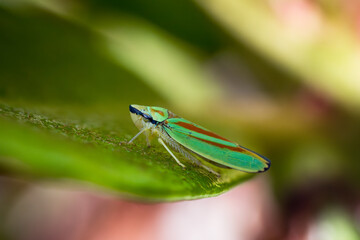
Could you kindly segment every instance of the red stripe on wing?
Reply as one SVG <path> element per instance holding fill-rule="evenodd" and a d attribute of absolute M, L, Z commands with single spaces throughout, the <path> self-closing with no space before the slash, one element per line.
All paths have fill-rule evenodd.
<path fill-rule="evenodd" d="M 192 135 L 190 135 L 188 136 L 199 140 L 200 141 L 204 142 L 211 145 L 221 148 L 230 149 L 228 150 L 239 152 L 246 152 L 248 151 L 240 147 L 235 147 L 229 146 L 222 144 L 211 141 L 196 137 Z"/>
<path fill-rule="evenodd" d="M 151 109 L 152 112 L 155 112 L 161 115 L 161 116 L 165 116 L 163 111 L 155 110 L 156 109 Z"/>
<path fill-rule="evenodd" d="M 195 126 L 192 124 L 191 124 L 184 122 L 175 122 L 177 123 L 172 123 L 185 128 L 198 133 L 206 135 L 212 137 L 216 138 L 230 142 L 229 140 L 222 137 L 214 133 L 203 129 Z"/>

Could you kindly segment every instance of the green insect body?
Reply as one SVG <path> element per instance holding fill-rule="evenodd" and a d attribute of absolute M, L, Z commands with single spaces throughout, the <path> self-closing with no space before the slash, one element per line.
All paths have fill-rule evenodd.
<path fill-rule="evenodd" d="M 135 105 L 130 105 L 129 107 L 132 120 L 140 132 L 132 138 L 129 142 L 130 143 L 142 133 L 145 132 L 147 143 L 150 147 L 150 141 L 152 137 L 157 137 L 160 144 L 162 144 L 165 148 L 180 166 L 185 167 L 176 157 L 172 152 L 170 148 L 181 154 L 196 164 L 203 167 L 209 171 L 218 175 L 217 172 L 203 164 L 198 158 L 203 159 L 217 166 L 234 169 L 251 173 L 263 172 L 270 168 L 271 162 L 266 158 L 248 149 L 230 141 L 200 126 L 178 116 L 164 108 Z"/>

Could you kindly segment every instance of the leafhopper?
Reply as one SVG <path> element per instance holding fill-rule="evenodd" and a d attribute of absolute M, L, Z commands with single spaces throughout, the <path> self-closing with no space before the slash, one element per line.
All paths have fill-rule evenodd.
<path fill-rule="evenodd" d="M 229 168 L 251 173 L 257 173 L 267 171 L 271 164 L 270 160 L 251 150 L 241 146 L 202 127 L 178 116 L 165 108 L 136 105 L 130 105 L 129 108 L 131 117 L 136 127 L 140 130 L 128 143 L 132 143 L 140 134 L 144 133 L 146 137 L 147 145 L 150 146 L 151 138 L 156 137 L 158 141 L 169 153 L 180 166 L 185 168 L 185 164 L 181 163 L 172 151 L 176 151 L 194 163 L 217 175 L 220 175 L 209 167 L 202 163 L 199 159 L 205 160 L 219 167 Z"/>

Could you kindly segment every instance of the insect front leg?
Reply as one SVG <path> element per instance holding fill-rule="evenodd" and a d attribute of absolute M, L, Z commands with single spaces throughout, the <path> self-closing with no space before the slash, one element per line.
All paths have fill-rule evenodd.
<path fill-rule="evenodd" d="M 141 129 L 140 132 L 139 132 L 127 143 L 129 144 L 133 142 L 138 136 L 146 130 L 148 129 L 144 127 L 144 128 Z"/>

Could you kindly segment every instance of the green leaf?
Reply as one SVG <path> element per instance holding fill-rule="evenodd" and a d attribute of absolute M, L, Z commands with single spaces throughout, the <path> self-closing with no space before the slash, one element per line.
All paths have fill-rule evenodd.
<path fill-rule="evenodd" d="M 125 116 L 105 122 L 93 118 L 81 117 L 74 119 L 61 118 L 52 113 L 39 112 L 10 107 L 1 103 L 0 108 L 0 165 L 4 172 L 8 174 L 28 178 L 50 179 L 55 180 L 68 179 L 90 183 L 113 191 L 123 196 L 140 198 L 150 200 L 170 200 L 193 199 L 218 195 L 253 175 L 231 170 L 221 170 L 221 177 L 217 177 L 204 169 L 193 165 L 182 158 L 186 165 L 186 169 L 182 169 L 164 150 L 157 145 L 147 149 L 142 138 L 134 144 L 129 145 L 125 142 L 131 138 L 127 129 L 132 128 L 136 134 L 135 128 L 129 120 L 125 121 Z M 125 108 L 122 112 L 126 113 Z"/>

